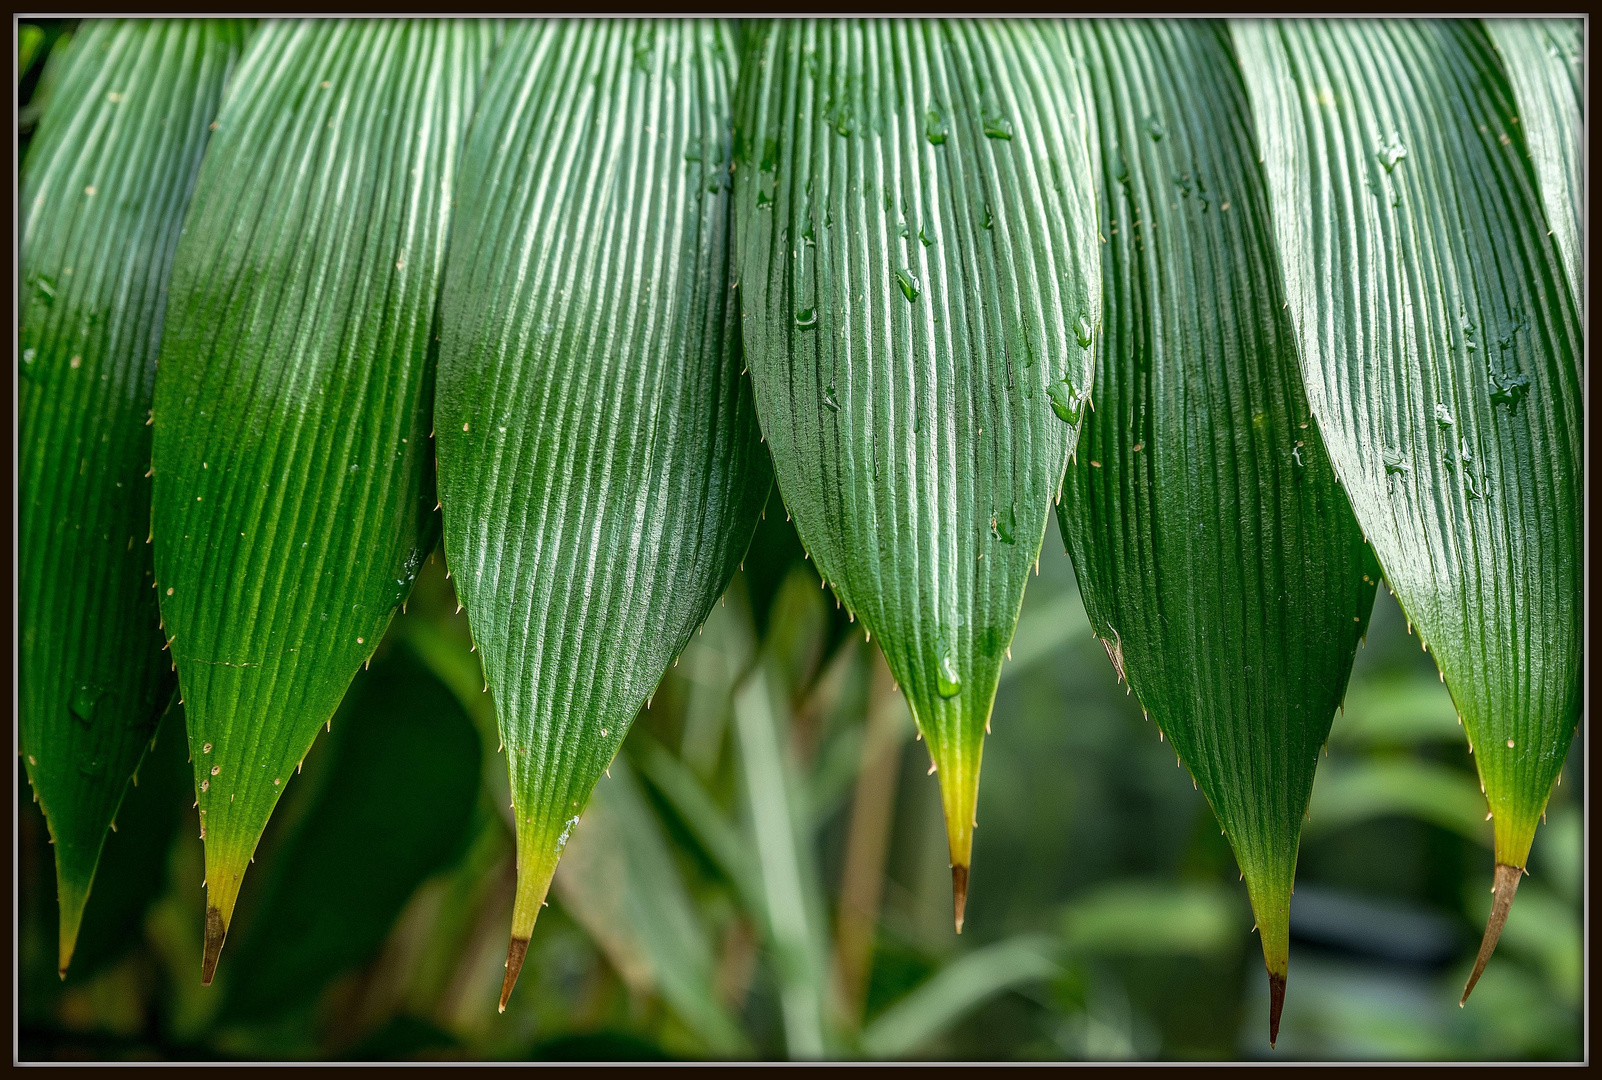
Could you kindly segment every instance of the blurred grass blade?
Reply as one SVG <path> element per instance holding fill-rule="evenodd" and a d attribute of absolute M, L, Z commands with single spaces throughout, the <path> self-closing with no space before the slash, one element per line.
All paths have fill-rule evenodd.
<path fill-rule="evenodd" d="M 787 1053 L 792 1059 L 819 1059 L 827 1050 L 825 1027 L 830 986 L 826 954 L 827 921 L 817 890 L 817 874 L 812 862 L 811 839 L 799 807 L 798 777 L 785 755 L 784 734 L 776 709 L 775 694 L 769 668 L 777 663 L 771 657 L 758 664 L 736 692 L 733 709 L 746 799 L 760 872 L 763 918 L 779 985 Z"/>
<path fill-rule="evenodd" d="M 756 26 L 748 40 L 737 120 L 736 198 L 745 344 L 780 488 L 818 571 L 879 643 L 925 737 L 940 777 L 960 931 L 963 917 L 982 745 L 1003 658 L 1090 388 L 1091 345 L 1101 304 L 1086 106 L 1060 25 L 1027 22 L 781 21 Z"/>
<path fill-rule="evenodd" d="M 1298 336 L 1307 395 L 1340 481 L 1400 603 L 1439 665 L 1466 729 L 1494 819 L 1499 900 L 1509 900 L 1580 717 L 1583 578 L 1581 544 L 1581 326 L 1555 238 L 1550 236 L 1522 124 L 1514 124 L 1513 93 L 1479 22 L 1351 21 L 1233 24 L 1266 167 L 1289 309 Z M 1473 981 L 1495 944 L 1501 902 L 1494 909 Z"/>
<path fill-rule="evenodd" d="M 718 1001 L 714 988 L 714 961 L 710 941 L 677 869 L 667 841 L 625 760 L 614 761 L 610 778 L 596 785 L 583 819 L 574 831 L 552 883 L 567 912 L 588 931 L 627 983 L 636 989 L 657 991 L 682 1020 L 718 1057 L 750 1054 L 746 1038 Z"/>
<path fill-rule="evenodd" d="M 1219 884 L 1136 880 L 1113 881 L 1099 885 L 1076 897 L 1063 913 L 1063 941 L 1074 954 L 1210 957 L 1233 953 L 1243 928 L 1238 896 Z"/>
<path fill-rule="evenodd" d="M 432 452 L 429 443 L 433 317 L 445 253 L 458 151 L 494 30 L 480 22 L 309 20 L 268 24 L 256 32 L 225 104 L 178 250 L 154 413 L 154 536 L 159 595 L 185 701 L 206 845 L 208 909 L 204 981 L 210 980 L 247 864 L 276 801 L 358 670 L 372 654 L 435 540 Z"/>
<path fill-rule="evenodd" d="M 736 569 L 770 486 L 747 384 L 742 380 L 727 259 L 730 99 L 736 68 L 730 27 L 716 22 L 525 22 L 510 29 L 488 84 L 463 165 L 464 187 L 443 299 L 438 429 L 446 550 L 493 691 L 512 779 L 520 869 L 503 1007 L 562 848 L 637 713 Z"/>
<path fill-rule="evenodd" d="M 1392 760 L 1366 760 L 1356 763 L 1332 762 L 1323 767 L 1314 786 L 1306 829 L 1308 836 L 1327 834 L 1365 821 L 1388 816 L 1410 816 L 1459 835 L 1473 843 L 1491 846 L 1493 833 L 1485 818 L 1485 800 L 1471 776 L 1463 771 L 1424 760 L 1403 758 Z"/>
<path fill-rule="evenodd" d="M 59 966 L 66 972 L 108 827 L 173 688 L 160 634 L 149 547 L 149 415 L 169 269 L 194 181 L 228 73 L 239 53 L 243 29 L 231 22 L 91 20 L 84 24 L 59 71 L 59 84 L 21 179 L 18 420 L 18 742 L 54 841 L 60 909 Z"/>
<path fill-rule="evenodd" d="M 1316 767 L 1371 609 L 1378 573 L 1314 431 L 1300 382 L 1292 330 L 1282 307 L 1265 189 L 1251 136 L 1249 106 L 1221 23 L 1106 21 L 1073 23 L 1071 35 L 1091 75 L 1100 116 L 1105 314 L 1096 378 L 1101 397 L 1069 474 L 1059 517 L 1093 624 L 1115 666 L 1195 778 L 1236 853 L 1257 918 L 1275 1006 L 1270 1025 L 1273 1041 L 1287 971 L 1290 904 L 1299 834 Z"/>
<path fill-rule="evenodd" d="M 379 949 L 412 894 L 429 877 L 452 866 L 466 848 L 480 785 L 480 736 L 452 693 L 405 646 L 391 647 L 352 687 L 337 716 L 329 761 L 317 787 L 316 799 L 271 861 L 261 897 L 241 940 L 227 986 L 223 1020 L 263 1020 L 313 1000 L 334 976 L 366 963 Z"/>
<path fill-rule="evenodd" d="M 16 69 L 19 80 L 25 77 L 42 51 L 46 36 L 44 31 L 38 24 L 27 23 L 17 26 L 17 64 Z"/>
<path fill-rule="evenodd" d="M 1585 27 L 1580 19 L 1485 19 L 1484 24 L 1503 61 L 1517 104 L 1517 123 L 1535 165 L 1547 221 L 1562 254 L 1568 283 L 1577 303 L 1584 294 L 1584 252 L 1581 223 L 1584 219 L 1585 187 L 1582 144 L 1585 85 L 1583 36 Z"/>
<path fill-rule="evenodd" d="M 991 997 L 1022 984 L 1050 979 L 1060 972 L 1053 957 L 1057 946 L 1050 938 L 1029 936 L 1008 939 L 961 956 L 884 1012 L 863 1030 L 860 1044 L 865 1055 L 872 1058 L 905 1058 L 916 1052 L 919 1047 Z"/>
<path fill-rule="evenodd" d="M 638 733 L 630 744 L 641 772 L 666 801 L 704 852 L 736 889 L 755 915 L 763 910 L 761 882 L 755 855 L 733 825 L 726 818 L 690 768 L 647 735 Z"/>

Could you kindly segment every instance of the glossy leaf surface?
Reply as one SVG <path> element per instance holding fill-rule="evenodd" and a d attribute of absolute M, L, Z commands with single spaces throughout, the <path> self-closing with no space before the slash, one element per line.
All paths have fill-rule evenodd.
<path fill-rule="evenodd" d="M 226 78 L 241 49 L 242 27 L 227 22 L 89 20 L 55 73 L 58 82 L 22 176 L 18 365 L 18 740 L 54 840 L 60 908 L 60 967 L 66 971 L 107 830 L 173 688 L 152 583 L 149 510 L 150 408 L 173 252 Z"/>
<path fill-rule="evenodd" d="M 1463 721 L 1493 816 L 1502 917 L 1580 718 L 1583 580 L 1581 542 L 1581 327 L 1556 237 L 1549 235 L 1534 163 L 1515 113 L 1513 90 L 1480 23 L 1353 20 L 1324 23 L 1236 23 L 1232 32 L 1245 74 L 1266 169 L 1290 316 L 1297 332 L 1308 398 L 1336 470 L 1401 606 L 1435 657 Z"/>
<path fill-rule="evenodd" d="M 1247 883 L 1275 993 L 1283 993 L 1289 942 L 1289 911 L 1299 837 L 1316 767 L 1371 609 L 1378 573 L 1315 432 L 1301 387 L 1294 338 L 1282 301 L 1265 185 L 1251 135 L 1249 106 L 1221 23 L 1106 21 L 1074 23 L 1071 35 L 1092 79 L 1100 119 L 1105 307 L 1096 378 L 1098 401 L 1068 478 L 1058 515 L 1093 625 L 1115 666 L 1195 778 L 1231 843 Z"/>
<path fill-rule="evenodd" d="M 491 74 L 466 153 L 451 267 L 444 291 L 437 421 L 446 551 L 492 689 L 509 764 L 518 838 L 519 879 L 504 1003 L 562 848 L 633 719 L 738 566 L 771 483 L 739 354 L 733 293 L 728 277 L 730 98 L 737 69 L 729 26 L 707 22 L 550 21 L 514 25 Z"/>
<path fill-rule="evenodd" d="M 960 925 L 971 849 L 981 749 L 1001 666 L 1090 389 L 1091 347 L 1101 306 L 1089 134 L 1093 129 L 1061 25 L 1029 22 L 783 21 L 753 27 L 745 51 L 735 167 L 744 342 L 779 486 L 818 571 L 882 647 L 939 769 Z"/>
<path fill-rule="evenodd" d="M 1488 19 L 1483 22 L 1501 57 L 1517 103 L 1517 122 L 1535 166 L 1549 226 L 1562 252 L 1567 279 L 1576 298 L 1583 296 L 1585 248 L 1582 241 L 1585 201 L 1583 106 L 1585 93 L 1583 23 L 1576 19 L 1563 20 Z"/>
<path fill-rule="evenodd" d="M 446 248 L 459 148 L 494 36 L 484 23 L 314 20 L 268 24 L 257 31 L 225 103 L 178 250 L 154 413 L 154 528 L 158 592 L 184 699 L 206 845 L 209 906 L 206 979 L 214 966 L 243 874 L 275 802 L 404 599 L 435 537 L 431 429 L 433 319 Z"/>

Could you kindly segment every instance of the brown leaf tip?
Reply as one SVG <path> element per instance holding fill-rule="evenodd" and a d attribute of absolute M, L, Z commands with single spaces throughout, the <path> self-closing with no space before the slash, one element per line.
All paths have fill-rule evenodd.
<path fill-rule="evenodd" d="M 1270 1000 L 1270 1043 L 1271 1049 L 1275 1047 L 1279 1031 L 1286 989 L 1286 976 L 1269 972 Z"/>
<path fill-rule="evenodd" d="M 1495 868 L 1492 906 L 1480 948 L 1472 971 L 1460 1000 L 1460 1007 L 1464 1006 L 1485 968 L 1497 945 L 1508 915 L 1523 872 L 1521 868 L 1499 862 Z"/>
<path fill-rule="evenodd" d="M 215 907 L 208 907 L 206 914 L 205 936 L 202 973 L 202 985 L 208 986 L 212 983 L 227 931 L 220 910 Z"/>
<path fill-rule="evenodd" d="M 965 865 L 953 864 L 952 869 L 954 904 L 955 930 L 958 935 L 962 932 L 964 920 L 969 877 L 969 867 Z"/>
<path fill-rule="evenodd" d="M 498 1012 L 504 1013 L 509 999 L 521 971 L 529 943 L 529 938 L 513 936 L 510 941 L 506 965 L 506 969 L 499 1001 Z"/>

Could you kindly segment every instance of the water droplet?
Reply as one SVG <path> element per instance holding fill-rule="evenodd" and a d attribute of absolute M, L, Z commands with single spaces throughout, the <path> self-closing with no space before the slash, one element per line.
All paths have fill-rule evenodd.
<path fill-rule="evenodd" d="M 1073 424 L 1078 422 L 1081 412 L 1081 400 L 1077 389 L 1067 380 L 1048 384 L 1047 393 L 1052 411 L 1065 423 Z"/>
<path fill-rule="evenodd" d="M 1164 126 L 1155 114 L 1146 116 L 1143 122 L 1147 132 L 1154 141 L 1160 141 L 1166 133 Z"/>
<path fill-rule="evenodd" d="M 993 118 L 985 118 L 983 122 L 983 131 L 986 136 L 993 139 L 1011 140 L 1013 136 L 1013 130 L 1010 120 L 1004 117 L 995 117 Z"/>
<path fill-rule="evenodd" d="M 946 143 L 948 132 L 944 119 L 936 109 L 931 107 L 926 113 L 926 136 L 929 142 L 934 145 L 940 145 Z"/>
<path fill-rule="evenodd" d="M 760 209 L 771 209 L 774 200 L 759 188 L 756 200 L 756 206 Z"/>
<path fill-rule="evenodd" d="M 770 138 L 765 141 L 763 156 L 760 163 L 760 170 L 764 172 L 775 172 L 778 160 L 778 143 L 776 139 Z"/>
<path fill-rule="evenodd" d="M 1016 525 L 1015 507 L 1010 506 L 991 518 L 991 532 L 1000 542 L 1011 545 L 1015 543 Z"/>
<path fill-rule="evenodd" d="M 840 408 L 836 396 L 836 391 L 834 386 L 831 384 L 825 387 L 823 398 L 823 402 L 826 407 L 835 412 L 839 412 Z"/>
<path fill-rule="evenodd" d="M 1451 427 L 1456 423 L 1448 408 L 1444 403 L 1437 403 L 1434 408 L 1434 416 L 1439 426 L 1444 429 Z"/>
<path fill-rule="evenodd" d="M 906 299 L 910 302 L 915 302 L 920 292 L 920 284 L 910 271 L 904 268 L 896 269 L 895 275 L 899 286 Z"/>
<path fill-rule="evenodd" d="M 1518 372 L 1499 380 L 1493 372 L 1491 378 L 1492 390 L 1490 397 L 1493 404 L 1505 404 L 1510 414 L 1516 413 L 1518 406 L 1529 393 L 1531 382 L 1528 376 Z"/>
<path fill-rule="evenodd" d="M 1075 327 L 1076 337 L 1081 349 L 1089 349 L 1093 341 L 1093 328 L 1086 314 L 1081 313 L 1078 317 Z"/>
<path fill-rule="evenodd" d="M 961 688 L 961 679 L 956 662 L 954 651 L 943 636 L 937 644 L 938 653 L 936 664 L 936 688 L 940 696 L 948 699 L 957 695 Z"/>
<path fill-rule="evenodd" d="M 934 245 L 936 242 L 934 239 L 927 235 L 924 226 L 920 226 L 918 233 L 918 238 L 925 247 Z"/>
<path fill-rule="evenodd" d="M 88 685 L 83 685 L 74 689 L 69 705 L 69 710 L 75 718 L 88 725 L 92 722 L 100 699 L 104 692 Z"/>
<path fill-rule="evenodd" d="M 1400 453 L 1386 450 L 1382 454 L 1382 459 L 1387 476 L 1411 473 L 1412 469 Z"/>
<path fill-rule="evenodd" d="M 1127 184 L 1129 180 L 1129 169 L 1120 147 L 1115 147 L 1114 151 L 1115 155 L 1114 178 L 1119 184 Z"/>
<path fill-rule="evenodd" d="M 1382 144 L 1381 148 L 1376 152 L 1376 157 L 1386 173 L 1392 172 L 1398 162 L 1407 156 L 1407 149 L 1400 141 L 1398 133 L 1393 132 L 1388 142 Z"/>
<path fill-rule="evenodd" d="M 815 306 L 802 309 L 796 313 L 795 320 L 796 328 L 804 330 L 810 330 L 816 328 L 818 320 Z"/>
<path fill-rule="evenodd" d="M 56 296 L 56 289 L 54 279 L 46 275 L 35 275 L 33 283 L 35 301 L 46 306 L 51 306 Z"/>
<path fill-rule="evenodd" d="M 982 223 L 982 228 L 989 230 L 993 227 L 993 222 L 991 208 L 986 204 L 984 219 Z"/>

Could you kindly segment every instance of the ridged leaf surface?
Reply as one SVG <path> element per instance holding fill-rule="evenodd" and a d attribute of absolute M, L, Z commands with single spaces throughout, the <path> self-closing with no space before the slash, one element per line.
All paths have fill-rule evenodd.
<path fill-rule="evenodd" d="M 1580 719 L 1583 591 L 1581 327 L 1556 238 L 1549 233 L 1536 173 L 1508 80 L 1478 22 L 1357 21 L 1237 23 L 1232 30 L 1252 99 L 1291 316 L 1297 331 L 1308 398 L 1341 482 L 1402 606 L 1439 665 L 1464 724 L 1493 816 L 1500 918 L 1504 916 L 1539 821 Z"/>
<path fill-rule="evenodd" d="M 1484 25 L 1501 56 L 1515 95 L 1518 124 L 1535 165 L 1548 222 L 1563 255 L 1567 278 L 1577 299 L 1583 295 L 1584 250 L 1581 224 L 1584 220 L 1585 192 L 1583 137 L 1584 72 L 1583 21 L 1576 19 L 1530 20 L 1522 19 L 1486 19 Z"/>
<path fill-rule="evenodd" d="M 437 421 L 446 550 L 496 704 L 510 772 L 520 854 L 508 993 L 557 860 L 595 785 L 640 709 L 738 566 L 771 483 L 739 354 L 734 297 L 728 277 L 730 103 L 736 70 L 730 27 L 713 22 L 551 21 L 514 25 L 492 72 L 466 153 L 451 267 L 444 290 Z"/>
<path fill-rule="evenodd" d="M 256 32 L 223 108 L 178 250 L 154 410 L 154 530 L 158 592 L 184 699 L 208 859 L 208 978 L 249 859 L 279 795 L 401 604 L 435 537 L 430 427 L 433 321 L 448 234 L 458 151 L 495 32 L 487 23 L 315 20 L 269 24 Z"/>
<path fill-rule="evenodd" d="M 982 745 L 1003 659 L 1090 389 L 1092 342 L 1101 307 L 1089 117 L 1061 25 L 1029 22 L 781 21 L 755 26 L 748 40 L 737 119 L 736 190 L 744 342 L 780 489 L 819 572 L 879 643 L 928 743 L 941 785 L 961 921 Z"/>
<path fill-rule="evenodd" d="M 1284 309 L 1266 189 L 1252 133 L 1249 103 L 1222 23 L 1107 21 L 1073 23 L 1071 37 L 1091 76 L 1099 117 L 1105 306 L 1095 379 L 1098 400 L 1068 477 L 1058 514 L 1093 625 L 1117 668 L 1192 774 L 1230 840 L 1246 880 L 1276 995 L 1283 992 L 1289 937 L 1289 908 L 1300 832 L 1316 767 L 1370 612 L 1379 574 L 1310 420 L 1288 314 Z"/>
<path fill-rule="evenodd" d="M 19 747 L 54 840 L 61 914 L 59 965 L 66 970 L 107 830 L 173 687 L 169 662 L 163 655 L 149 544 L 150 409 L 172 255 L 227 75 L 240 50 L 244 30 L 236 22 L 91 20 L 76 35 L 22 177 L 19 313 L 18 500 Z"/>

